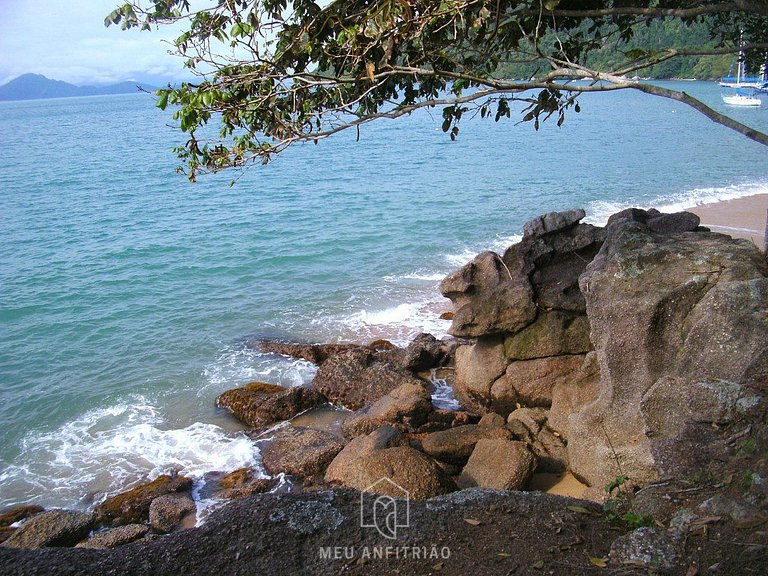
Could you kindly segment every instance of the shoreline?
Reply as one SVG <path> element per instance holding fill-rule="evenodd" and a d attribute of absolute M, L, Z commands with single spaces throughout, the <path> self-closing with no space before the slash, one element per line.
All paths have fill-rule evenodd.
<path fill-rule="evenodd" d="M 689 208 L 680 208 L 696 214 L 701 218 L 701 225 L 711 228 L 715 232 L 727 234 L 736 238 L 749 239 L 762 250 L 766 209 L 768 209 L 768 192 L 742 197 L 698 204 Z M 403 347 L 411 339 L 404 334 L 412 329 L 405 320 L 398 322 L 396 318 L 386 323 L 360 321 L 360 325 L 355 327 L 343 326 L 350 332 L 357 328 L 358 333 L 365 331 L 365 337 L 354 339 L 343 339 L 343 341 L 366 344 L 377 337 L 395 341 Z M 387 312 L 398 312 L 402 308 L 417 308 L 420 315 L 436 318 L 438 313 L 447 309 L 447 300 L 439 302 L 420 303 L 416 305 L 406 303 L 386 308 Z M 241 425 L 221 414 L 216 414 L 214 418 L 209 417 L 204 423 L 221 427 L 225 433 L 240 430 Z M 569 486 L 567 482 L 564 486 L 558 486 L 555 490 L 567 489 L 570 496 L 580 496 L 581 486 Z M 543 491 L 549 491 L 560 479 L 542 479 Z M 136 479 L 113 493 L 123 492 L 142 480 Z M 441 332 L 436 335 L 443 338 L 446 334 Z M 667 213 L 675 210 L 661 208 Z M 301 418 L 312 419 L 311 414 Z M 105 490 L 104 494 L 110 494 L 111 490 Z M 161 438 L 164 430 L 157 433 Z M 447 326 L 450 322 L 433 320 L 437 322 L 445 322 Z M 71 502 L 64 506 L 74 506 Z M 29 503 L 26 500 L 17 504 Z M 182 432 L 188 428 L 181 428 Z"/>
<path fill-rule="evenodd" d="M 766 215 L 768 208 L 768 193 L 764 193 L 733 199 L 724 200 L 717 202 L 701 204 L 685 209 L 701 217 L 701 225 L 709 228 L 714 232 L 726 234 L 733 237 L 751 240 L 761 250 L 765 250 Z"/>

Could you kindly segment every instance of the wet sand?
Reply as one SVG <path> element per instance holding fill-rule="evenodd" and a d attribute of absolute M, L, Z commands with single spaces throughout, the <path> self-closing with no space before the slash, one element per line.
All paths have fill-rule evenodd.
<path fill-rule="evenodd" d="M 768 209 L 768 194 L 760 194 L 752 196 L 708 204 L 703 204 L 686 209 L 696 214 L 701 218 L 701 225 L 709 228 L 713 231 L 726 234 L 736 238 L 744 238 L 752 240 L 759 248 L 763 249 L 766 227 L 766 216 Z"/>

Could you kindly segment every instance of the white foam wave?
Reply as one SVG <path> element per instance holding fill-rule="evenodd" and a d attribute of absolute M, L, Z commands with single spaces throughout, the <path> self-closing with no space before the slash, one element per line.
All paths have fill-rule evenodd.
<path fill-rule="evenodd" d="M 509 236 L 499 237 L 492 243 L 489 249 L 499 254 L 503 254 L 510 246 L 519 242 L 522 240 L 523 236 L 522 234 L 515 234 Z"/>
<path fill-rule="evenodd" d="M 126 489 L 137 483 L 174 470 L 195 480 L 212 470 L 229 471 L 245 466 L 260 467 L 259 449 L 244 434 L 229 434 L 213 424 L 197 423 L 178 429 L 164 429 L 162 417 L 157 409 L 143 397 L 137 395 L 126 402 L 88 412 L 52 432 L 31 432 L 22 440 L 19 455 L 0 474 L 0 506 L 31 502 L 47 506 L 64 506 L 84 509 L 111 495 Z"/>
<path fill-rule="evenodd" d="M 413 280 L 427 282 L 438 282 L 445 278 L 446 274 L 445 272 L 413 272 L 408 274 L 384 276 L 384 280 L 391 282 L 398 282 L 404 280 Z"/>
<path fill-rule="evenodd" d="M 512 245 L 521 241 L 523 236 L 519 233 L 508 235 L 499 235 L 488 244 L 484 246 L 478 246 L 474 248 L 468 247 L 460 252 L 445 255 L 445 260 L 452 268 L 452 269 L 463 266 L 474 259 L 480 253 L 484 251 L 492 251 L 498 254 L 502 254 Z"/>
<path fill-rule="evenodd" d="M 245 384 L 255 380 L 291 387 L 306 385 L 310 383 L 316 373 L 317 367 L 313 364 L 305 360 L 289 358 L 273 354 L 265 354 L 241 345 L 241 347 L 228 347 L 221 352 L 218 358 L 203 370 L 203 376 L 208 383 L 196 392 L 199 397 L 207 396 L 218 393 L 227 388 L 231 388 Z"/>
<path fill-rule="evenodd" d="M 682 211 L 699 205 L 719 202 L 768 193 L 768 182 L 753 182 L 719 187 L 712 187 L 696 188 L 669 196 L 661 196 L 650 200 L 645 205 L 629 202 L 619 202 L 595 201 L 588 206 L 585 221 L 600 226 L 604 226 L 611 215 L 615 213 L 630 207 L 653 208 L 669 213 Z"/>
<path fill-rule="evenodd" d="M 447 301 L 439 302 L 436 296 L 417 302 L 405 303 L 383 308 L 364 309 L 342 316 L 330 319 L 331 324 L 340 327 L 343 338 L 363 342 L 367 342 L 381 338 L 386 339 L 397 345 L 404 346 L 408 344 L 412 338 L 422 332 L 428 332 L 439 338 L 446 336 L 450 322 L 440 319 L 440 314 L 447 309 Z"/>
<path fill-rule="evenodd" d="M 480 251 L 475 249 L 467 248 L 461 252 L 445 255 L 445 260 L 451 267 L 455 268 L 463 266 L 472 260 Z"/>
<path fill-rule="evenodd" d="M 361 324 L 370 325 L 378 325 L 404 322 L 416 315 L 418 311 L 418 305 L 404 303 L 396 306 L 376 311 L 370 311 L 363 310 L 352 316 L 357 319 Z"/>

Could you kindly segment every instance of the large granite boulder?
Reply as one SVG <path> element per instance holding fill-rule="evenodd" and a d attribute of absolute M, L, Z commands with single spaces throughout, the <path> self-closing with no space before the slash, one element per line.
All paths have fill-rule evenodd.
<path fill-rule="evenodd" d="M 94 524 L 94 514 L 68 510 L 51 510 L 51 511 L 39 513 L 28 520 L 7 539 L 1 544 L 4 546 L 18 548 L 33 548 L 73 546 L 88 535 Z"/>
<path fill-rule="evenodd" d="M 402 367 L 407 370 L 417 373 L 441 366 L 450 359 L 450 350 L 445 344 L 430 334 L 426 333 L 421 333 L 414 338 L 405 349 L 402 359 Z"/>
<path fill-rule="evenodd" d="M 491 252 L 485 252 L 480 254 L 471 262 L 447 277 L 441 282 L 440 289 L 442 294 L 452 300 L 454 307 L 454 316 L 449 333 L 457 337 L 472 338 L 495 333 L 514 332 L 530 324 L 536 318 L 536 308 L 533 298 L 533 290 L 528 278 L 523 275 L 513 275 L 498 254 Z"/>
<path fill-rule="evenodd" d="M 440 287 L 444 295 L 452 299 L 457 310 L 450 332 L 457 336 L 477 338 L 477 342 L 459 346 L 455 355 L 455 397 L 468 409 L 480 412 L 491 411 L 506 415 L 518 406 L 550 406 L 554 388 L 572 379 L 585 354 L 593 349 L 584 297 L 579 288 L 578 279 L 602 245 L 606 234 L 602 228 L 580 223 L 585 214 L 582 209 L 540 216 L 526 224 L 523 239 L 505 251 L 503 257 L 490 253 L 482 253 L 472 262 L 445 279 Z M 517 286 L 514 299 L 507 292 Z"/>
<path fill-rule="evenodd" d="M 604 229 L 579 222 L 586 215 L 582 209 L 551 213 L 533 219 L 525 225 L 523 239 L 506 250 L 502 258 L 506 266 L 513 275 L 522 275 L 529 278 L 539 310 L 564 310 L 583 314 L 585 310 L 585 300 L 579 289 L 578 278 L 600 249 L 605 236 Z"/>
<path fill-rule="evenodd" d="M 327 468 L 325 475 L 325 480 L 330 483 L 343 484 L 345 480 L 354 476 L 357 461 L 375 451 L 398 446 L 408 446 L 408 439 L 394 427 L 387 425 L 383 425 L 369 434 L 356 437 L 347 444 L 341 452 L 339 452 Z"/>
<path fill-rule="evenodd" d="M 343 429 L 345 436 L 354 437 L 364 433 L 369 433 L 381 426 L 387 424 L 397 425 L 406 431 L 412 432 L 427 421 L 429 414 L 434 410 L 430 394 L 423 383 L 407 382 L 383 396 L 368 407 L 361 410 L 352 417 L 344 422 Z"/>
<path fill-rule="evenodd" d="M 195 515 L 197 510 L 195 503 L 189 494 L 183 493 L 173 493 L 164 495 L 154 499 L 151 503 L 149 511 L 149 520 L 152 527 L 159 532 L 168 533 L 173 531 L 179 527 L 186 518 Z"/>
<path fill-rule="evenodd" d="M 334 403 L 339 403 L 352 410 L 357 410 L 375 401 L 404 384 L 421 385 L 421 381 L 408 372 L 399 367 L 399 362 L 385 357 L 389 352 L 378 353 L 367 348 L 351 349 L 331 357 L 320 366 L 313 381 L 313 387 Z"/>
<path fill-rule="evenodd" d="M 127 524 L 147 522 L 149 518 L 149 511 L 152 500 L 166 494 L 189 491 L 192 487 L 192 480 L 182 476 L 160 475 L 155 479 L 137 486 L 107 499 L 96 507 L 97 521 L 103 524 L 123 525 Z"/>
<path fill-rule="evenodd" d="M 468 410 L 483 413 L 490 410 L 491 402 L 491 396 L 490 391 L 493 384 L 505 374 L 508 363 L 504 353 L 504 336 L 485 336 L 477 339 L 474 343 L 460 346 L 456 349 L 455 360 L 455 377 L 453 389 L 455 398 Z"/>
<path fill-rule="evenodd" d="M 704 231 L 689 232 L 695 219 L 679 216 L 671 217 L 630 209 L 613 216 L 608 223 L 605 244 L 579 280 L 585 298 L 600 375 L 596 399 L 569 417 L 568 453 L 573 472 L 593 486 L 601 486 L 621 472 L 640 484 L 664 477 L 692 473 L 714 456 L 716 429 L 762 403 L 768 370 L 768 268 L 765 257 L 750 242 Z"/>
<path fill-rule="evenodd" d="M 512 434 L 506 427 L 478 425 L 472 425 L 460 426 L 446 430 L 432 433 L 425 436 L 421 441 L 421 448 L 427 454 L 440 461 L 453 464 L 464 464 L 470 456 L 478 441 L 482 439 L 512 439 Z"/>
<path fill-rule="evenodd" d="M 343 486 L 359 490 L 402 497 L 404 489 L 411 499 L 421 500 L 455 491 L 457 487 L 453 481 L 433 460 L 423 453 L 409 446 L 394 446 L 381 449 L 373 450 L 356 459 L 352 459 L 346 464 L 333 469 L 333 481 Z"/>
<path fill-rule="evenodd" d="M 234 417 L 251 427 L 258 428 L 280 421 L 287 420 L 304 411 L 327 402 L 326 398 L 315 389 L 306 387 L 286 387 L 260 382 L 254 382 L 241 387 L 229 390 L 220 395 L 216 401 L 217 405 L 230 411 Z"/>
<path fill-rule="evenodd" d="M 513 362 L 508 365 L 503 376 L 494 381 L 489 391 L 490 409 L 502 415 L 507 415 L 519 406 L 538 407 L 550 407 L 552 403 L 553 391 L 558 385 L 567 386 L 574 381 L 584 360 L 584 355 L 561 355 Z"/>
<path fill-rule="evenodd" d="M 457 482 L 461 488 L 477 487 L 504 490 L 518 490 L 523 489 L 530 479 L 536 466 L 536 458 L 529 450 L 525 443 L 501 438 L 495 439 L 481 439 L 477 443 Z"/>
<path fill-rule="evenodd" d="M 275 432 L 266 448 L 262 452 L 262 462 L 266 471 L 272 475 L 286 473 L 300 477 L 308 477 L 323 474 L 327 466 L 343 448 L 345 443 L 342 439 L 331 433 L 306 427 L 287 426 Z"/>
<path fill-rule="evenodd" d="M 77 548 L 86 548 L 105 549 L 112 548 L 140 540 L 149 532 L 150 526 L 143 524 L 129 524 L 100 532 L 81 542 L 76 545 Z"/>

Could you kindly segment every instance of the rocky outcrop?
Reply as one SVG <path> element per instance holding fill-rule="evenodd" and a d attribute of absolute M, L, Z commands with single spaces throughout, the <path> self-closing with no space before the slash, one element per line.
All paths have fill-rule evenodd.
<path fill-rule="evenodd" d="M 424 499 L 456 490 L 456 485 L 444 471 L 428 456 L 408 445 L 408 441 L 402 433 L 391 426 L 382 426 L 370 434 L 353 439 L 335 458 L 326 471 L 325 480 L 329 483 L 350 488 L 394 496 L 404 496 L 400 489 L 408 491 L 410 498 Z M 384 478 L 390 482 L 379 482 Z"/>
<path fill-rule="evenodd" d="M 388 425 L 384 425 L 369 434 L 358 436 L 349 442 L 339 454 L 335 457 L 326 470 L 325 479 L 328 483 L 343 484 L 355 476 L 355 468 L 357 461 L 377 450 L 399 446 L 408 446 L 408 439 L 396 429 Z"/>
<path fill-rule="evenodd" d="M 344 436 L 351 437 L 369 433 L 381 426 L 387 424 L 395 425 L 406 431 L 414 431 L 428 420 L 429 415 L 434 409 L 431 402 L 431 397 L 424 383 L 407 382 L 383 396 L 368 407 L 361 410 L 343 423 Z"/>
<path fill-rule="evenodd" d="M 482 254 L 469 264 L 445 279 L 441 285 L 442 293 L 453 300 L 456 312 L 450 332 L 457 336 L 478 338 L 473 342 L 459 347 L 456 353 L 455 396 L 465 407 L 481 412 L 492 411 L 505 416 L 520 406 L 551 406 L 554 389 L 572 380 L 592 346 L 585 301 L 578 285 L 579 276 L 600 248 L 605 236 L 604 229 L 579 223 L 585 214 L 580 209 L 566 212 L 547 214 L 526 224 L 522 241 L 511 247 L 501 256 L 491 253 Z"/>
<path fill-rule="evenodd" d="M 477 443 L 457 482 L 461 488 L 478 487 L 505 490 L 519 490 L 525 487 L 531 477 L 536 466 L 536 458 L 529 450 L 525 443 L 501 438 L 495 439 L 480 439 Z"/>
<path fill-rule="evenodd" d="M 149 515 L 149 521 L 152 528 L 162 533 L 168 533 L 173 531 L 178 528 L 186 517 L 196 514 L 196 505 L 190 495 L 174 493 L 175 494 L 167 494 L 154 499 L 150 504 Z"/>
<path fill-rule="evenodd" d="M 512 434 L 507 428 L 503 427 L 472 425 L 465 425 L 426 435 L 421 441 L 422 450 L 427 454 L 438 460 L 453 464 L 464 464 L 469 458 L 478 442 L 482 439 L 512 439 Z"/>
<path fill-rule="evenodd" d="M 593 485 L 601 485 L 621 471 L 641 483 L 694 471 L 709 459 L 715 427 L 724 425 L 759 403 L 768 370 L 768 272 L 764 256 L 749 242 L 701 231 L 693 232 L 694 218 L 630 210 L 615 215 L 609 220 L 605 244 L 579 281 L 585 296 L 600 375 L 596 400 L 569 417 L 568 449 L 573 471 Z"/>
<path fill-rule="evenodd" d="M 28 520 L 7 539 L 1 545 L 16 548 L 33 548 L 73 546 L 87 536 L 94 524 L 94 514 L 69 510 L 53 510 L 46 512 L 39 513 Z"/>
<path fill-rule="evenodd" d="M 216 401 L 217 405 L 230 411 L 234 417 L 251 427 L 256 428 L 263 427 L 273 423 L 289 419 L 306 410 L 327 402 L 326 398 L 317 390 L 306 387 L 293 387 L 289 388 L 260 382 L 254 382 L 241 387 L 229 390 L 220 395 Z"/>
<path fill-rule="evenodd" d="M 519 275 L 514 277 L 499 255 L 492 252 L 483 252 L 467 265 L 445 278 L 440 285 L 441 292 L 454 302 L 454 315 L 449 332 L 455 336 L 465 338 L 474 338 L 489 334 L 512 332 L 522 329 L 536 318 L 536 309 L 533 300 L 533 290 L 527 278 Z"/>
<path fill-rule="evenodd" d="M 457 487 L 451 478 L 430 458 L 423 453 L 409 446 L 395 446 L 371 451 L 358 458 L 351 459 L 344 467 L 334 468 L 334 478 L 337 483 L 345 487 L 376 493 L 402 497 L 404 489 L 412 499 L 421 500 L 455 491 Z M 390 480 L 382 482 L 382 478 Z"/>
<path fill-rule="evenodd" d="M 143 524 L 130 524 L 100 532 L 81 542 L 76 545 L 77 548 L 85 548 L 106 549 L 124 545 L 141 539 L 150 531 L 150 526 Z"/>
<path fill-rule="evenodd" d="M 540 460 L 540 470 L 557 471 L 567 467 L 597 490 L 622 473 L 640 484 L 696 469 L 716 455 L 717 426 L 722 428 L 761 404 L 768 372 L 768 285 L 766 259 L 749 243 L 700 229 L 697 216 L 687 213 L 670 214 L 632 209 L 613 215 L 605 229 L 579 223 L 585 212 L 578 210 L 544 215 L 526 224 L 523 239 L 500 256 L 487 252 L 445 279 L 440 288 L 453 301 L 456 312 L 450 333 L 475 340 L 460 345 L 455 354 L 455 396 L 468 410 L 518 415 L 507 424 L 517 439 L 528 443 Z M 519 408 L 549 408 L 543 424 L 520 419 Z M 429 451 L 432 439 L 421 443 Z"/>
<path fill-rule="evenodd" d="M 241 468 L 225 475 L 218 481 L 219 489 L 216 493 L 217 498 L 232 499 L 246 497 L 255 494 L 267 492 L 273 489 L 277 484 L 277 480 L 272 478 L 263 478 L 259 477 L 256 471 L 251 468 Z"/>
<path fill-rule="evenodd" d="M 149 518 L 149 511 L 152 501 L 156 498 L 166 494 L 189 491 L 193 485 L 191 479 L 181 476 L 161 475 L 155 479 L 109 498 L 96 507 L 96 514 L 98 523 L 119 525 L 148 522 Z"/>
<path fill-rule="evenodd" d="M 274 475 L 285 473 L 300 477 L 322 475 L 328 465 L 333 459 L 344 447 L 344 441 L 334 434 L 306 427 L 287 426 L 276 431 L 271 438 L 270 442 L 262 452 L 262 460 L 264 467 L 269 474 Z"/>
<path fill-rule="evenodd" d="M 405 384 L 421 385 L 421 381 L 416 378 L 409 372 L 399 368 L 397 362 L 393 362 L 390 357 L 382 356 L 392 352 L 377 353 L 367 348 L 351 350 L 332 356 L 320 366 L 313 381 L 313 387 L 334 403 L 339 403 L 352 410 L 358 410 Z"/>

